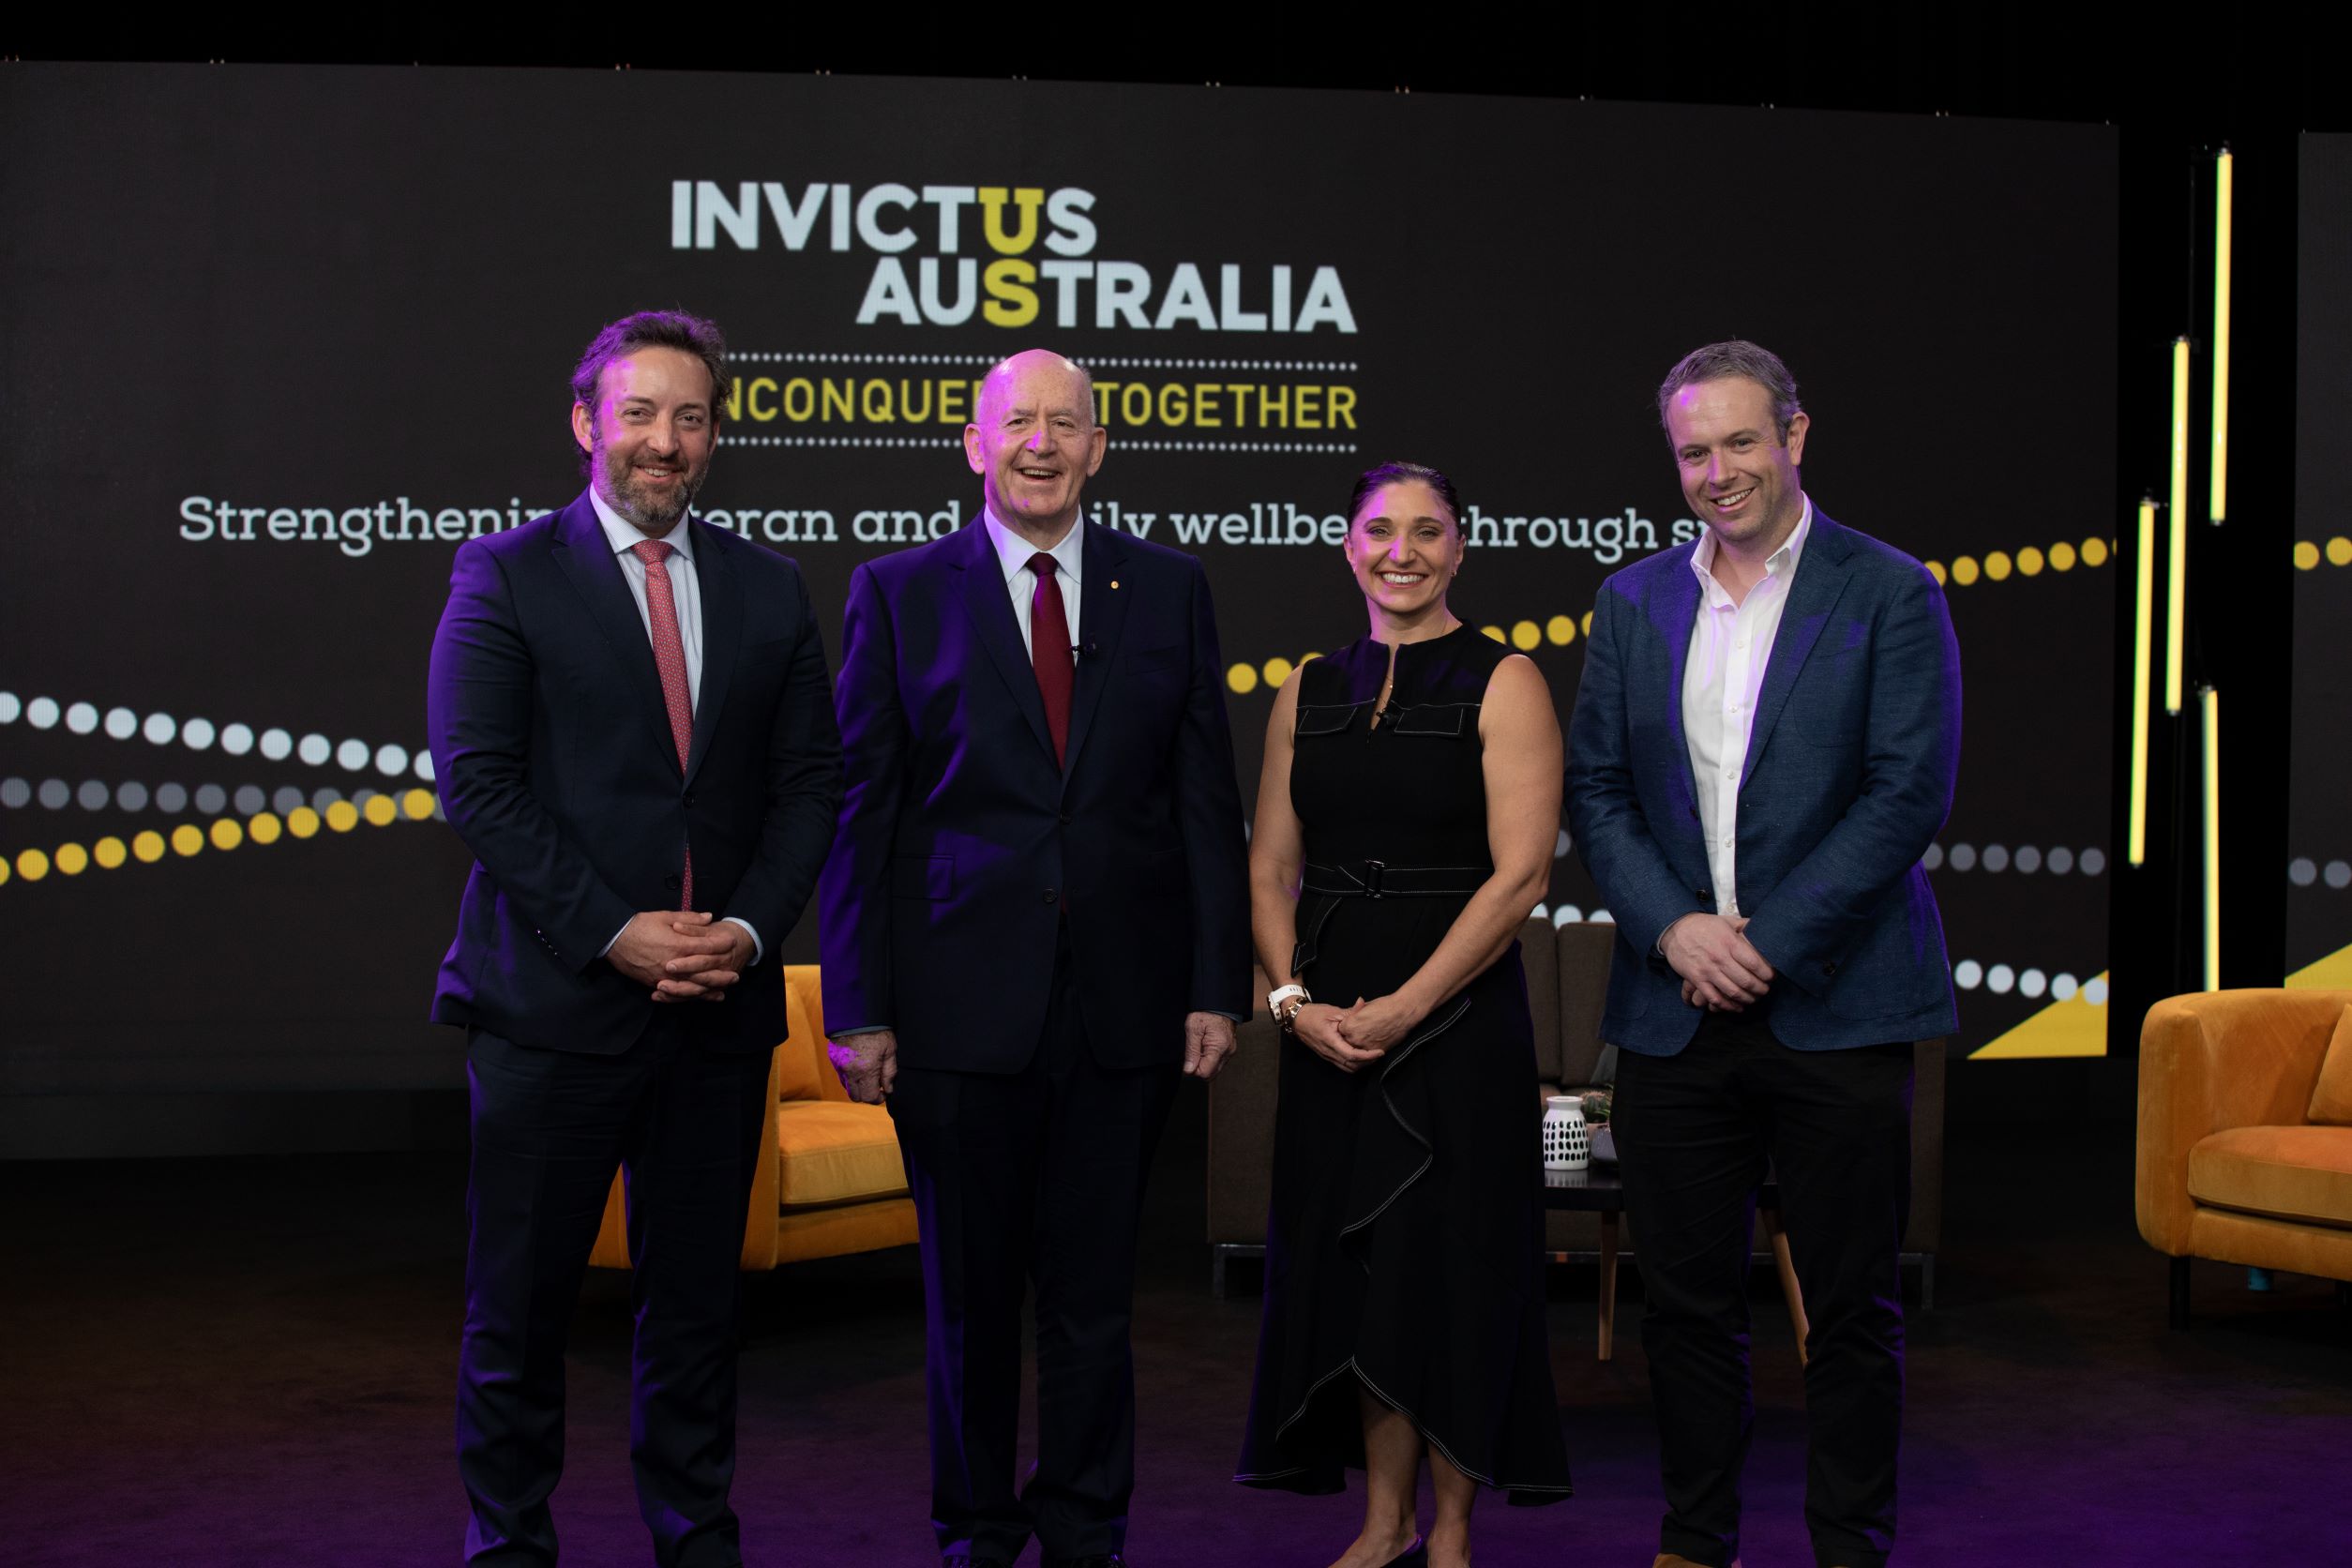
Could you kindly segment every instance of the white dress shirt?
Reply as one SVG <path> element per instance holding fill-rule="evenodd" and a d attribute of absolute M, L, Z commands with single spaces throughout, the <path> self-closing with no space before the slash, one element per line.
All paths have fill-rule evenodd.
<path fill-rule="evenodd" d="M 1025 649 L 1032 651 L 1031 619 L 1036 579 L 1029 565 L 1038 548 L 1005 526 L 984 507 L 983 520 L 1004 573 L 1007 589 Z M 1054 557 L 1072 647 L 1080 646 L 1079 625 L 1084 524 L 1082 519 L 1074 521 L 1060 542 L 1047 552 Z"/>
<path fill-rule="evenodd" d="M 694 561 L 688 515 L 682 515 L 675 526 L 660 538 L 675 552 L 666 562 L 685 658 L 690 704 L 698 704 L 702 657 L 702 635 L 698 578 Z M 649 536 L 619 515 L 592 487 L 591 501 L 635 601 L 651 643 L 652 626 L 645 565 L 633 548 Z"/>
<path fill-rule="evenodd" d="M 1718 542 L 1711 530 L 1703 535 L 1689 562 L 1701 592 L 1681 692 L 1681 714 L 1718 915 L 1738 916 L 1736 865 L 1739 796 L 1757 698 L 1814 515 L 1807 496 L 1796 528 L 1766 562 L 1765 574 L 1737 604 L 1712 574 Z"/>
<path fill-rule="evenodd" d="M 698 705 L 702 659 L 702 633 L 698 580 L 687 512 L 661 540 L 674 552 L 665 561 L 685 660 L 690 707 Z M 645 565 L 633 549 L 649 536 L 618 514 L 592 486 L 589 497 L 634 599 L 651 645 L 652 625 Z M 724 919 L 742 927 L 753 939 L 755 963 L 764 957 L 764 943 L 754 927 L 739 917 L 729 916 Z M 617 930 L 603 951 L 608 954 L 621 933 Z"/>

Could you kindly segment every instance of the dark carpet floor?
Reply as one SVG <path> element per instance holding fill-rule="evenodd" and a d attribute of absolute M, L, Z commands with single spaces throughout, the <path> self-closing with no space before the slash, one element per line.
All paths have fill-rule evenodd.
<path fill-rule="evenodd" d="M 460 1301 L 462 1153 L 6 1166 L 0 1564 L 438 1565 L 458 1560 L 463 1514 L 451 1457 L 451 1395 Z M 2174 1334 L 2164 1323 L 2164 1264 L 2133 1230 L 2129 1127 L 2023 1127 L 1952 1138 L 1936 1307 L 1913 1316 L 1899 1560 L 1908 1564 L 2352 1563 L 2352 1318 L 2326 1282 L 2290 1278 L 2253 1294 L 2242 1270 L 2198 1266 L 2196 1327 Z M 928 1562 L 917 1264 L 903 1251 L 801 1266 L 753 1282 L 736 1499 L 753 1564 Z M 1200 1117 L 1197 1092 L 1178 1115 L 1153 1193 L 1153 1245 L 1138 1300 L 1139 1485 L 1129 1547 L 1138 1568 L 1230 1562 L 1319 1568 L 1352 1535 L 1361 1494 L 1306 1500 L 1230 1484 L 1256 1330 L 1256 1295 L 1214 1299 L 1199 1233 Z M 1481 1564 L 1648 1564 L 1658 1507 L 1636 1277 L 1624 1281 L 1618 1360 L 1595 1363 L 1591 1270 L 1553 1270 L 1553 1357 L 1579 1497 L 1549 1509 L 1481 1508 Z M 628 1319 L 622 1278 L 595 1275 L 573 1340 L 569 1468 L 557 1502 L 567 1563 L 647 1562 L 625 1455 Z M 1769 1276 L 1756 1279 L 1757 1425 L 1747 1485 L 1748 1568 L 1810 1563 L 1801 1515 L 1803 1422 L 1799 1371 Z"/>

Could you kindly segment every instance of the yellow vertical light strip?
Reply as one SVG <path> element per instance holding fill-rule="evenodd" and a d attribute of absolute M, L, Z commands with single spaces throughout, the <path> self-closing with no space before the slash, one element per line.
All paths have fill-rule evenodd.
<path fill-rule="evenodd" d="M 2220 989 L 2221 943 L 2218 699 L 2217 690 L 2209 685 L 2199 687 L 2203 733 L 2204 988 L 2209 991 Z"/>
<path fill-rule="evenodd" d="M 2166 714 L 2176 716 L 2182 708 L 2185 628 L 2186 513 L 2188 480 L 2188 438 L 2190 386 L 2190 341 L 2185 336 L 2176 339 L 2174 347 L 2171 470 L 2169 489 L 2165 703 Z"/>
<path fill-rule="evenodd" d="M 2209 520 L 2216 525 L 2226 518 L 2227 442 L 2230 362 L 2230 302 L 2232 272 L 2233 156 L 2226 148 L 2217 155 L 2215 172 L 2214 298 L 2212 336 L 2212 382 Z"/>
<path fill-rule="evenodd" d="M 2146 857 L 2148 741 L 2152 650 L 2153 591 L 2156 506 L 2153 499 L 2142 498 L 2138 509 L 2133 637 L 2133 673 L 2130 782 L 2128 862 L 2133 867 L 2142 866 Z"/>

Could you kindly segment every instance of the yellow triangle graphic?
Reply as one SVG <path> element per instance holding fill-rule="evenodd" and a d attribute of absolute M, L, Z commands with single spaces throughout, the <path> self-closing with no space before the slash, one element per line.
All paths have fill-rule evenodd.
<path fill-rule="evenodd" d="M 2107 1004 L 2088 1003 L 2080 989 L 2071 999 L 2047 1005 L 2013 1029 L 1968 1054 L 1970 1060 L 2093 1057 L 2106 1055 Z M 2103 972 L 2096 979 L 2103 984 L 2108 976 Z"/>
<path fill-rule="evenodd" d="M 2313 963 L 2288 976 L 2285 983 L 2289 988 L 2352 988 L 2352 946 L 2347 946 Z"/>

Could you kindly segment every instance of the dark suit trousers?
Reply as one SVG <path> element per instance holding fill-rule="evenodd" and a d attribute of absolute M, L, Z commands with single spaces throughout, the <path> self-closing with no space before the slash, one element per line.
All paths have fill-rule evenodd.
<path fill-rule="evenodd" d="M 1014 1075 L 900 1069 L 890 1103 L 919 1219 L 928 1331 L 927 1361 L 935 1530 L 940 1552 L 1014 1560 L 1033 1530 L 1047 1559 L 1120 1552 L 1134 1480 L 1134 1396 L 1130 1330 L 1138 1223 L 1145 1180 L 1181 1075 L 1175 1066 L 1110 1071 L 1097 1065 L 1079 1019 L 1066 927 L 1063 930 L 1042 1039 L 1029 1065 Z M 1016 1492 L 1023 1295 L 1035 1283 L 1038 1428 L 1036 1468 Z"/>
<path fill-rule="evenodd" d="M 672 1017 L 660 1009 L 644 1037 L 618 1057 L 535 1049 L 477 1031 L 468 1040 L 473 1147 L 468 1201 L 467 1304 L 459 1378 L 458 1453 L 473 1512 L 466 1543 L 470 1561 L 504 1564 L 555 1563 L 558 1545 L 549 1504 L 564 1460 L 564 1347 L 615 1168 L 627 1169 L 627 1227 L 635 1312 L 630 1451 L 640 1505 L 662 1568 L 709 1568 L 740 1563 L 737 1519 L 727 1502 L 734 1464 L 738 1263 L 761 1124 L 767 1053 L 715 1054 L 686 1042 Z"/>
<path fill-rule="evenodd" d="M 1842 1050 L 1799 1051 L 1781 1045 L 1761 1021 L 1741 1014 L 1709 1014 L 1686 1049 L 1670 1058 L 1622 1052 L 1613 1118 L 1632 1239 L 1647 1298 L 1643 1333 L 1659 1428 L 1666 1503 L 1660 1549 L 1719 1567 L 1738 1554 L 1740 1477 L 1751 1437 L 1747 1288 L 1755 1191 L 1772 1168 L 1810 1325 L 1805 1382 L 1810 1438 L 1805 1514 L 1818 1562 L 1877 1568 L 1892 1546 L 1903 1388 L 1903 1320 L 1897 1256 L 1908 1212 L 1913 1048 L 1907 1042 Z"/>

